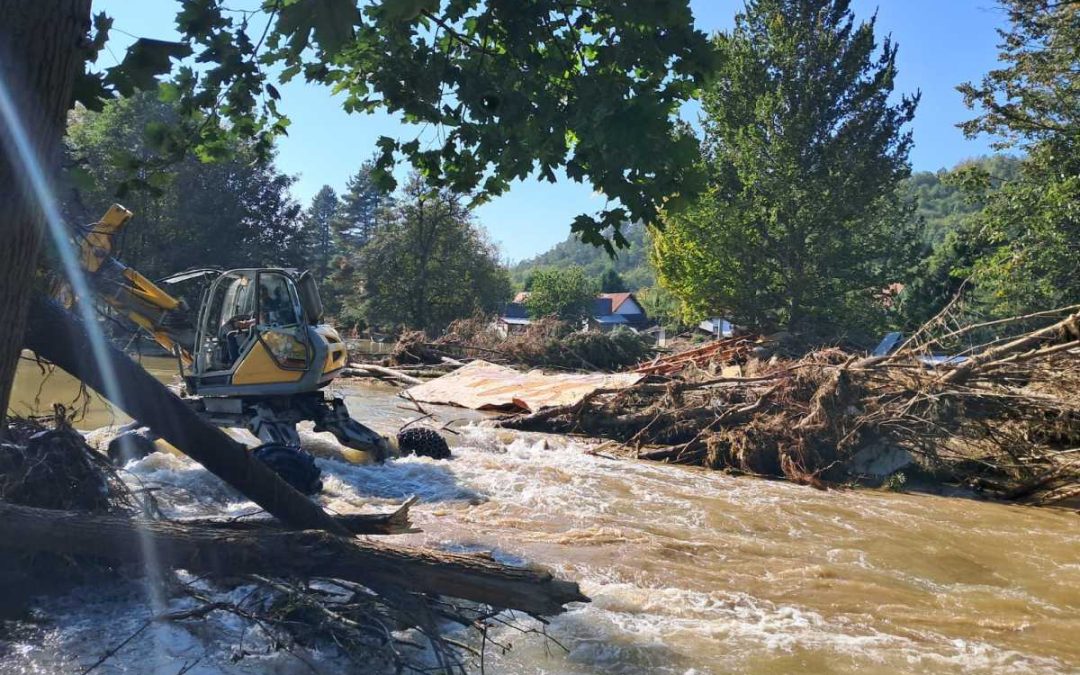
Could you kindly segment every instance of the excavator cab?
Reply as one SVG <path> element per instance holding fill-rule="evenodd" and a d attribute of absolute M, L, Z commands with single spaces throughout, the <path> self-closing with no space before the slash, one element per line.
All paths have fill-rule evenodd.
<path fill-rule="evenodd" d="M 320 324 L 322 307 L 310 273 L 297 274 L 292 270 L 273 268 L 232 270 L 221 274 L 210 284 L 205 292 L 194 345 L 193 366 L 187 380 L 190 391 L 201 395 L 224 396 L 246 395 L 271 396 L 318 390 L 329 383 L 346 362 L 346 347 L 332 327 Z"/>

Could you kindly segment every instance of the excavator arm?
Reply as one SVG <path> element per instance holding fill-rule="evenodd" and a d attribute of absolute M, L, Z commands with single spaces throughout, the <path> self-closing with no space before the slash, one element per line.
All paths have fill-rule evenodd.
<path fill-rule="evenodd" d="M 192 355 L 181 345 L 165 325 L 166 317 L 181 308 L 181 302 L 136 271 L 123 264 L 112 255 L 114 238 L 131 218 L 133 214 L 122 206 L 113 204 L 99 222 L 78 231 L 75 238 L 82 266 L 86 273 L 90 284 L 103 302 L 146 333 L 170 353 L 177 354 L 186 367 L 193 363 Z"/>

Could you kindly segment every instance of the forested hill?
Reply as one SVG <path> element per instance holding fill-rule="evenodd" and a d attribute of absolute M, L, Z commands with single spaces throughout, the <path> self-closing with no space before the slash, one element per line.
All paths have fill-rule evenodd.
<path fill-rule="evenodd" d="M 615 269 L 623 278 L 631 291 L 655 285 L 655 275 L 648 259 L 648 230 L 643 224 L 632 224 L 624 230 L 631 247 L 620 251 L 617 259 L 611 260 L 604 250 L 581 242 L 572 234 L 548 251 L 516 264 L 510 271 L 515 286 L 522 287 L 530 271 L 540 268 L 562 268 L 580 266 L 589 277 L 598 278 L 609 268 Z M 917 201 L 917 213 L 924 221 L 924 243 L 933 246 L 940 244 L 948 231 L 957 228 L 963 218 L 978 209 L 966 200 L 960 188 L 946 180 L 951 173 L 972 163 L 966 162 L 951 170 L 916 172 L 901 185 L 906 198 Z M 972 160 L 997 180 L 1010 180 L 1015 178 L 1021 160 L 1010 156 L 1001 155 Z"/>
<path fill-rule="evenodd" d="M 611 259 L 604 250 L 581 242 L 572 234 L 548 251 L 519 263 L 511 269 L 512 279 L 517 286 L 522 286 L 530 271 L 545 267 L 562 268 L 580 266 L 588 276 L 598 278 L 609 268 L 613 268 L 623 279 L 630 291 L 655 285 L 655 276 L 648 260 L 647 227 L 637 222 L 624 227 L 623 232 L 632 245 L 628 248 L 619 250 L 617 259 Z"/>
<path fill-rule="evenodd" d="M 902 188 L 907 198 L 917 202 L 917 214 L 924 219 L 924 242 L 932 246 L 940 245 L 949 231 L 958 228 L 963 217 L 977 211 L 978 207 L 967 199 L 958 185 L 947 180 L 949 175 L 973 164 L 983 169 L 996 181 L 1007 181 L 1016 179 L 1022 160 L 1008 155 L 996 155 L 962 163 L 950 171 L 943 170 L 936 172 L 923 171 L 915 173 L 903 183 Z"/>

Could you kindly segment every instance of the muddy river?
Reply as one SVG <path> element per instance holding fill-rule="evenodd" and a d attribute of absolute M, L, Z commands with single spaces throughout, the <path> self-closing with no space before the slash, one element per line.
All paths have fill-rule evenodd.
<path fill-rule="evenodd" d="M 553 619 L 547 630 L 566 650 L 539 636 L 504 629 L 495 637 L 513 645 L 509 653 L 488 650 L 485 672 L 506 673 L 1080 673 L 1080 522 L 1075 512 L 998 505 L 964 499 L 861 490 L 824 492 L 796 485 L 663 465 L 619 461 L 586 452 L 593 446 L 578 440 L 503 432 L 482 426 L 482 415 L 441 408 L 440 420 L 457 419 L 453 461 L 408 458 L 377 467 L 345 462 L 329 436 L 304 434 L 326 474 L 325 504 L 339 512 L 395 504 L 415 493 L 414 521 L 425 532 L 402 538 L 414 544 L 486 550 L 547 565 L 578 581 L 593 600 Z M 148 613 L 140 585 L 119 583 L 78 590 L 41 606 L 48 619 L 37 632 L 5 646 L 1 672 L 79 672 L 137 629 Z M 128 643 L 94 672 L 175 672 L 194 663 L 188 673 L 351 672 L 330 654 L 258 654 L 257 640 L 224 617 L 166 627 Z M 244 512 L 252 506 L 189 460 L 160 451 L 128 466 L 133 481 L 159 486 L 171 513 Z M 353 415 L 387 432 L 416 416 L 388 387 L 342 386 Z M 27 362 L 15 401 L 34 401 L 41 379 Z M 83 424 L 90 429 L 114 418 L 93 400 Z M 51 397 L 74 400 L 74 388 L 54 380 L 42 389 Z M 238 660 L 236 644 L 246 639 L 252 647 Z"/>

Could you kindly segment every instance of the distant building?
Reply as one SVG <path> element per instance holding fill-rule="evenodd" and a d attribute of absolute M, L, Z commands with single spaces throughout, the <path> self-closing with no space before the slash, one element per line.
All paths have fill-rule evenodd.
<path fill-rule="evenodd" d="M 649 320 L 643 307 L 632 292 L 622 292 L 620 293 L 602 293 L 598 298 L 611 300 L 611 314 L 623 317 L 625 324 L 636 328 L 644 328 L 649 324 Z"/>
<path fill-rule="evenodd" d="M 734 326 L 728 321 L 720 317 L 713 317 L 702 321 L 699 325 L 698 329 L 711 335 L 716 338 L 721 338 L 732 337 L 734 334 Z"/>
<path fill-rule="evenodd" d="M 607 331 L 619 326 L 624 326 L 637 330 L 644 329 L 650 323 L 646 313 L 633 293 L 603 293 L 594 299 L 589 318 L 586 322 L 589 329 Z M 506 304 L 496 323 L 496 329 L 504 336 L 522 332 L 531 322 L 526 305 L 530 293 L 522 291 L 516 294 L 513 301 Z"/>
<path fill-rule="evenodd" d="M 514 302 L 507 303 L 496 321 L 496 329 L 498 333 L 504 337 L 513 334 L 523 332 L 531 323 L 526 306 L 523 301 L 518 301 L 517 296 Z M 519 298 L 523 293 L 518 293 Z"/>

